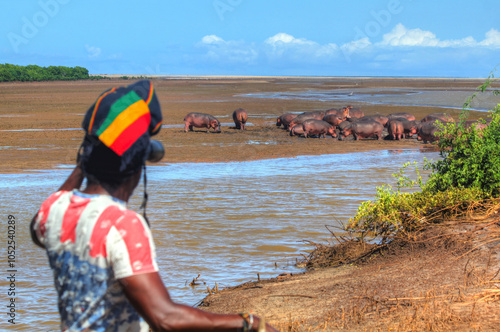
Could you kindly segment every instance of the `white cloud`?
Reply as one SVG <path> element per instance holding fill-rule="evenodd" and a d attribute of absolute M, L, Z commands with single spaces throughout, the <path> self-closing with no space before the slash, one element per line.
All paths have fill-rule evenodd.
<path fill-rule="evenodd" d="M 397 46 L 438 46 L 439 41 L 433 33 L 429 31 L 425 31 L 420 29 L 413 29 L 409 30 L 400 23 L 394 27 L 392 31 L 388 33 L 383 35 L 383 40 L 378 44 L 382 45 Z"/>
<path fill-rule="evenodd" d="M 455 40 L 439 40 L 434 33 L 416 28 L 417 29 L 407 29 L 403 24 L 399 23 L 388 33 L 383 35 L 382 41 L 376 44 L 378 46 L 390 46 L 397 47 L 401 46 L 418 47 L 438 47 L 442 48 L 453 47 L 475 47 L 479 46 L 492 47 L 500 47 L 500 32 L 494 29 L 489 30 L 486 34 L 486 39 L 478 43 L 474 38 L 470 36 Z"/>
<path fill-rule="evenodd" d="M 317 43 L 304 39 L 300 39 L 296 38 L 291 35 L 284 33 L 279 33 L 265 40 L 265 43 L 271 45 L 275 46 L 286 45 L 314 45 Z"/>
<path fill-rule="evenodd" d="M 205 44 L 219 44 L 224 43 L 224 40 L 221 38 L 215 35 L 207 35 L 203 37 L 201 42 Z"/>
<path fill-rule="evenodd" d="M 298 70 L 315 70 L 320 67 L 326 71 L 332 68 L 337 72 L 345 71 L 352 75 L 352 68 L 360 68 L 377 73 L 380 68 L 399 73 L 409 68 L 416 74 L 420 75 L 420 71 L 432 65 L 449 63 L 451 58 L 460 61 L 472 58 L 482 49 L 494 50 L 500 47 L 500 31 L 492 29 L 485 34 L 485 39 L 479 42 L 470 36 L 459 39 L 440 40 L 433 32 L 417 28 L 409 29 L 399 22 L 392 30 L 377 38 L 371 38 L 366 37 L 339 45 L 332 43 L 320 43 L 281 32 L 271 36 L 259 43 L 249 43 L 245 41 L 225 40 L 217 35 L 205 35 L 197 45 L 203 50 L 202 60 L 208 63 L 224 67 L 230 64 L 238 66 L 255 66 L 259 68 L 280 68 L 291 71 Z"/>
<path fill-rule="evenodd" d="M 496 48 L 500 47 L 500 33 L 498 30 L 494 29 L 490 29 L 486 34 L 486 39 L 479 43 L 479 45 L 484 46 L 488 46 Z"/>
<path fill-rule="evenodd" d="M 283 57 L 297 61 L 304 61 L 304 60 L 313 62 L 321 60 L 326 60 L 339 54 L 339 47 L 334 43 L 322 45 L 316 42 L 301 38 L 295 38 L 294 36 L 284 33 L 280 33 L 268 38 L 264 42 L 264 52 L 271 58 L 281 58 Z"/>
<path fill-rule="evenodd" d="M 354 41 L 352 41 L 343 45 L 340 47 L 344 54 L 350 54 L 361 51 L 368 48 L 368 47 L 372 45 L 368 37 L 367 37 Z"/>
<path fill-rule="evenodd" d="M 208 49 L 207 50 L 205 57 L 213 61 L 218 61 L 222 62 L 227 61 L 235 63 L 249 63 L 254 61 L 258 57 L 258 53 L 254 48 L 252 44 L 248 44 L 240 41 L 227 41 L 215 35 L 205 35 L 202 39 L 198 46 Z"/>
<path fill-rule="evenodd" d="M 91 46 L 90 46 L 86 44 L 85 47 L 87 51 L 89 59 L 90 58 L 95 58 L 99 57 L 101 53 L 101 49 L 99 47 Z"/>

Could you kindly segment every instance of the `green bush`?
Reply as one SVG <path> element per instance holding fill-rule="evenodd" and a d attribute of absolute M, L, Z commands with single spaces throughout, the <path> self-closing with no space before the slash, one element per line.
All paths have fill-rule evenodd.
<path fill-rule="evenodd" d="M 0 64 L 0 82 L 21 81 L 40 81 L 63 80 L 71 80 L 90 79 L 88 69 L 78 66 L 74 67 L 56 66 L 42 67 L 35 65 L 22 66 L 10 64 Z"/>
<path fill-rule="evenodd" d="M 473 126 L 466 128 L 464 124 L 469 112 L 470 104 L 477 94 L 474 94 L 465 104 L 458 123 L 456 124 L 441 125 L 438 145 L 443 159 L 427 166 L 433 171 L 427 183 L 427 188 L 433 192 L 444 191 L 450 188 L 474 188 L 483 192 L 484 198 L 491 198 L 500 196 L 500 103 L 490 112 L 491 120 L 487 127 L 482 130 L 478 130 Z M 486 83 L 477 89 L 483 94 L 494 81 L 491 74 Z M 498 95 L 498 90 L 493 90 L 493 94 Z"/>

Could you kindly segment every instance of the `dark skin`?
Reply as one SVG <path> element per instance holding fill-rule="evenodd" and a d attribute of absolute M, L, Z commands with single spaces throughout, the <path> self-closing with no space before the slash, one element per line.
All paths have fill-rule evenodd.
<path fill-rule="evenodd" d="M 173 302 L 158 272 L 141 274 L 119 279 L 120 283 L 127 298 L 141 316 L 146 320 L 153 331 L 241 331 L 243 326 L 243 318 L 238 314 L 226 314 L 228 315 L 210 313 L 199 309 Z M 89 183 L 82 192 L 93 195 L 109 195 L 123 201 L 128 202 L 139 182 L 141 177 L 141 170 L 121 184 L 112 194 L 97 183 Z M 84 179 L 84 173 L 78 164 L 70 175 L 58 190 L 69 191 L 80 188 Z M 264 323 L 259 317 L 254 316 L 251 331 L 278 331 L 269 325 Z M 33 229 L 34 218 L 30 226 L 33 241 L 43 248 Z"/>

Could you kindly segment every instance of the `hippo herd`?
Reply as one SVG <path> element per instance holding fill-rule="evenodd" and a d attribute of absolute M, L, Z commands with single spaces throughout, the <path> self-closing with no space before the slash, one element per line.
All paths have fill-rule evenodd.
<path fill-rule="evenodd" d="M 339 109 L 334 108 L 324 111 L 315 111 L 305 112 L 300 114 L 288 113 L 282 115 L 277 118 L 276 126 L 281 127 L 289 131 L 290 136 L 323 137 L 327 134 L 340 140 L 345 140 L 350 135 L 356 140 L 370 138 L 374 138 L 378 140 L 384 139 L 400 140 L 404 138 L 410 138 L 415 135 L 425 143 L 437 141 L 436 131 L 439 129 L 434 122 L 438 121 L 443 123 L 454 122 L 454 119 L 448 113 L 432 113 L 417 121 L 414 115 L 405 112 L 386 115 L 366 115 L 358 108 L 354 108 L 350 105 Z M 387 136 L 382 135 L 386 130 Z M 476 126 L 482 126 L 478 122 Z"/>
<path fill-rule="evenodd" d="M 438 130 L 436 120 L 444 124 L 455 120 L 447 113 L 432 113 L 417 121 L 414 115 L 404 112 L 385 115 L 365 115 L 363 111 L 350 105 L 339 109 L 334 108 L 323 111 L 311 111 L 298 114 L 294 113 L 286 113 L 278 117 L 275 125 L 289 131 L 290 136 L 318 137 L 323 139 L 327 135 L 340 140 L 346 140 L 350 135 L 355 140 L 373 138 L 378 140 L 385 139 L 400 140 L 406 138 L 411 138 L 416 134 L 418 140 L 422 140 L 424 143 L 438 141 L 436 134 Z M 192 131 L 194 127 L 199 128 L 206 128 L 207 133 L 212 128 L 214 132 L 221 132 L 221 126 L 219 120 L 212 115 L 203 113 L 193 112 L 186 115 L 184 119 L 185 127 L 185 132 Z M 248 117 L 247 111 L 241 107 L 232 112 L 235 129 L 244 130 Z M 468 126 L 474 125 L 478 130 L 483 128 L 487 125 L 476 121 L 469 121 L 464 124 Z"/>

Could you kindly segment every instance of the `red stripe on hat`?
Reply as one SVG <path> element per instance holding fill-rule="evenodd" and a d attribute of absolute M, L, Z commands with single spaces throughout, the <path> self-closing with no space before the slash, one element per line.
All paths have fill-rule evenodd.
<path fill-rule="evenodd" d="M 114 152 L 121 156 L 124 152 L 130 148 L 137 140 L 140 137 L 147 131 L 151 120 L 151 116 L 149 112 L 139 118 L 122 132 L 116 139 L 110 147 Z"/>
<path fill-rule="evenodd" d="M 90 243 L 90 249 L 89 253 L 92 258 L 98 256 L 107 257 L 107 250 L 106 245 L 107 237 L 111 227 L 115 227 L 125 244 L 128 252 L 130 265 L 134 274 L 143 270 L 150 270 L 154 264 L 152 254 L 150 243 L 146 227 L 135 212 L 128 210 L 122 210 L 116 206 L 110 206 L 102 212 L 97 221 L 92 232 Z M 142 264 L 133 264 L 139 262 Z"/>

